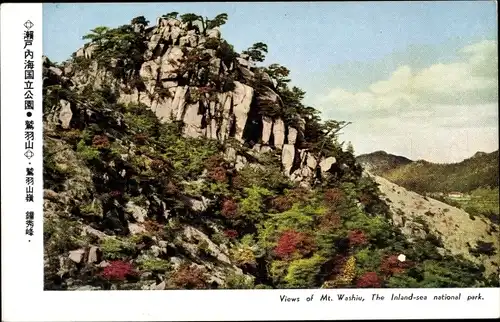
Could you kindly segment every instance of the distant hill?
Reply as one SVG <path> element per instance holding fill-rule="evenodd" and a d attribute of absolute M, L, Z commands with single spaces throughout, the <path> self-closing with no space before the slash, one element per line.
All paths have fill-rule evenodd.
<path fill-rule="evenodd" d="M 360 156 L 357 159 L 366 170 L 383 177 L 410 190 L 422 193 L 425 192 L 450 192 L 454 191 L 469 192 L 475 189 L 485 187 L 498 187 L 499 177 L 499 151 L 490 153 L 478 152 L 473 156 L 458 163 L 444 164 L 439 164 L 428 162 L 423 160 L 415 161 L 411 161 L 403 157 L 391 155 L 384 152 L 377 152 Z"/>
<path fill-rule="evenodd" d="M 357 157 L 357 160 L 364 168 L 372 173 L 381 175 L 390 170 L 412 163 L 413 161 L 405 157 L 396 155 L 390 154 L 384 151 L 377 151 L 375 152 L 361 155 Z"/>

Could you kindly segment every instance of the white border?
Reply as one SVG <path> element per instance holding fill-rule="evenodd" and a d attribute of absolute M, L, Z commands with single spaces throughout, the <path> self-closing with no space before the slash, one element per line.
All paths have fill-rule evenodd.
<path fill-rule="evenodd" d="M 500 318 L 500 288 L 478 289 L 430 289 L 287 290 L 142 291 L 107 291 L 67 292 L 43 291 L 42 228 L 42 146 L 41 59 L 37 63 L 35 71 L 39 78 L 35 83 L 37 102 L 35 108 L 36 131 L 35 162 L 36 204 L 39 210 L 35 213 L 35 234 L 28 243 L 28 236 L 24 235 L 24 171 L 26 160 L 23 156 L 24 150 L 24 128 L 25 112 L 23 106 L 23 65 L 22 42 L 23 22 L 29 19 L 34 23 L 35 39 L 33 47 L 37 56 L 42 53 L 42 4 L 2 4 L 1 9 L 1 127 L 2 247 L 2 321 L 91 321 L 108 319 L 119 321 L 142 320 L 260 320 L 385 319 L 469 318 Z M 389 298 L 392 293 L 406 295 L 425 295 L 430 299 L 426 301 L 370 301 L 374 292 Z M 331 302 L 319 301 L 322 294 L 328 294 L 334 298 L 340 293 L 357 295 L 365 298 L 364 302 L 349 302 L 335 300 Z M 442 301 L 432 300 L 433 296 L 445 294 L 452 295 L 462 293 L 461 301 Z M 300 302 L 280 302 L 280 295 L 300 298 Z M 467 296 L 480 294 L 485 299 L 476 301 L 466 301 Z M 309 302 L 305 299 L 313 294 L 314 298 Z"/>

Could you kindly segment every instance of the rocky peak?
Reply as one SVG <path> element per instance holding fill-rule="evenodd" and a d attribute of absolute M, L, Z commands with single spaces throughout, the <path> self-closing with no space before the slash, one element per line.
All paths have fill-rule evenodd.
<path fill-rule="evenodd" d="M 115 57 L 107 61 L 97 41 L 85 45 L 74 53 L 74 59 L 62 69 L 57 69 L 56 76 L 72 80 L 80 91 L 91 86 L 96 89 L 107 85 L 115 90 L 119 103 L 142 104 L 153 111 L 162 122 L 182 121 L 184 125 L 184 135 L 191 137 L 205 137 L 223 142 L 233 139 L 259 152 L 273 151 L 280 154 L 285 173 L 295 180 L 313 179 L 317 165 L 323 172 L 329 170 L 328 166 L 319 167 L 325 159 L 310 161 L 317 157 L 311 151 L 303 148 L 304 140 L 305 121 L 300 115 L 284 118 L 285 105 L 280 93 L 276 90 L 277 82 L 261 68 L 257 67 L 248 54 L 238 54 L 222 39 L 219 27 L 205 29 L 200 21 L 186 22 L 173 18 L 159 17 L 155 26 L 147 28 L 140 24 L 133 24 L 126 37 L 137 37 L 131 42 L 139 47 L 140 55 Z M 68 107 L 63 112 L 64 124 L 70 124 Z M 270 108 L 278 113 L 270 114 L 264 111 Z M 327 162 L 330 166 L 335 163 L 334 158 Z"/>

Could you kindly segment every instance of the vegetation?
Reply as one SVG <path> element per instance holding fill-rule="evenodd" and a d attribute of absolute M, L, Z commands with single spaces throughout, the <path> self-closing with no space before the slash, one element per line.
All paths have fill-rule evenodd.
<path fill-rule="evenodd" d="M 320 176 L 307 189 L 284 175 L 278 151 L 252 156 L 245 144 L 231 143 L 239 153 L 248 157 L 249 162 L 241 168 L 225 159 L 225 149 L 229 144 L 201 137 L 193 138 L 183 136 L 184 124 L 177 121 L 161 122 L 148 106 L 136 103 L 118 104 L 119 91 L 109 83 L 101 84 L 100 89 L 74 87 L 46 88 L 46 110 L 49 117 L 62 96 L 75 108 L 70 131 L 63 130 L 46 119 L 45 141 L 56 141 L 76 159 L 74 171 L 61 166 L 55 156 L 60 153 L 55 144 L 47 144 L 44 161 L 46 165 L 45 188 L 61 195 L 58 202 L 48 202 L 50 217 L 45 228 L 46 256 L 50 263 L 46 281 L 46 288 L 68 287 L 65 281 L 70 279 L 82 284 L 116 283 L 136 289 L 150 285 L 153 279 L 165 281 L 166 288 L 200 289 L 215 288 L 273 288 L 400 287 L 488 286 L 495 282 L 484 277 L 480 267 L 458 257 L 444 257 L 437 252 L 439 240 L 418 240 L 410 244 L 392 224 L 389 208 L 380 198 L 380 192 L 372 179 L 361 176 L 362 168 L 354 158 L 352 146 L 338 141 L 339 132 L 349 123 L 335 120 L 321 121 L 318 111 L 301 103 L 305 93 L 297 87 L 289 87 L 289 70 L 277 63 L 256 70 L 256 74 L 267 73 L 274 82 L 273 87 L 283 104 L 273 109 L 260 105 L 259 113 L 283 117 L 287 125 L 304 126 L 301 148 L 308 149 L 317 158 L 334 156 L 339 166 Z M 93 58 L 101 68 L 112 71 L 115 78 L 134 79 L 144 60 L 144 35 L 127 25 L 114 29 L 99 26 L 86 36 L 96 48 Z M 210 103 L 214 94 L 230 90 L 238 76 L 228 71 L 210 72 L 207 64 L 212 58 L 192 48 L 177 67 L 178 80 L 183 79 L 190 88 L 189 96 L 192 102 L 200 102 L 200 108 Z M 70 271 L 60 273 L 58 259 L 64 252 L 96 244 L 102 252 L 103 267 L 98 263 L 73 263 Z M 179 16 L 187 28 L 195 28 L 201 21 L 202 33 L 226 23 L 227 15 L 222 13 L 211 20 L 192 14 Z M 222 40 L 211 43 L 217 56 L 228 68 L 237 56 L 230 44 Z M 255 61 L 263 61 L 268 46 L 259 42 L 245 52 Z M 255 92 L 263 91 L 268 85 L 256 81 Z M 479 244 L 478 252 L 493 252 L 487 245 Z M 136 17 L 133 24 L 148 25 L 143 17 Z M 245 275 L 226 269 L 236 265 Z M 409 261 L 398 260 L 398 254 L 405 254 Z M 169 13 L 164 17 L 175 18 L 179 13 Z M 226 277 L 221 285 L 217 283 L 221 275 Z M 94 271 L 86 271 L 88 264 Z M 101 277 L 94 280 L 87 275 Z"/>

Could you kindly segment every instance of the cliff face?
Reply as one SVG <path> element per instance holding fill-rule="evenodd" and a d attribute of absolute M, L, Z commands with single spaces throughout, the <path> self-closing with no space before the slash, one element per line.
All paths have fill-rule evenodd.
<path fill-rule="evenodd" d="M 301 181 L 306 185 L 315 177 L 317 168 L 327 172 L 336 161 L 335 157 L 319 158 L 304 146 L 305 120 L 298 115 L 284 119 L 279 112 L 284 110 L 283 100 L 276 90 L 276 82 L 261 68 L 257 68 L 248 55 L 234 53 L 234 61 L 226 56 L 233 54 L 221 50 L 221 36 L 218 28 L 209 29 L 202 34 L 199 29 L 175 19 L 158 18 L 156 26 L 146 29 L 140 25 L 133 26 L 143 39 L 145 50 L 138 64 L 128 73 L 140 81 L 133 83 L 119 79 L 110 71 L 99 65 L 97 46 L 93 44 L 87 45 L 77 51 L 73 62 L 66 64 L 64 68 L 48 67 L 60 77 L 70 79 L 72 87 L 81 91 L 89 87 L 97 89 L 110 85 L 117 94 L 119 103 L 143 104 L 152 110 L 162 122 L 182 121 L 184 125 L 184 135 L 190 137 L 204 137 L 217 140 L 222 143 L 232 140 L 236 140 L 257 152 L 267 152 L 280 153 L 284 172 L 294 181 Z M 228 147 L 227 156 L 240 167 L 247 163 L 247 158 Z M 67 124 L 70 120 L 67 102 L 61 102 L 61 116 Z M 278 116 L 266 115 L 262 110 L 267 107 L 272 107 Z M 89 67 L 81 69 L 75 66 L 75 61 L 86 62 Z M 109 63 L 113 69 L 123 63 L 113 58 Z"/>

